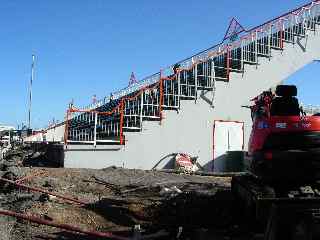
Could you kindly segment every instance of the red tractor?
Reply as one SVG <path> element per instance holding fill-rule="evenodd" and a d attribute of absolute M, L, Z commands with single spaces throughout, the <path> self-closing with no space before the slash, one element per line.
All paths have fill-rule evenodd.
<path fill-rule="evenodd" d="M 253 100 L 254 104 L 251 108 L 251 114 L 253 121 L 253 126 L 249 142 L 249 147 L 248 152 L 251 172 L 264 179 L 275 181 L 299 181 L 303 179 L 314 179 L 320 171 L 320 116 L 306 116 L 298 102 L 296 86 L 290 85 L 278 85 L 274 94 L 270 91 L 264 92 Z"/>
<path fill-rule="evenodd" d="M 264 92 L 253 100 L 254 104 L 251 108 L 253 123 L 249 144 L 248 154 L 250 163 L 250 173 L 232 177 L 232 190 L 241 216 L 250 219 L 248 227 L 254 226 L 264 231 L 264 240 L 300 239 L 320 239 L 320 196 L 320 115 L 307 116 L 300 107 L 297 98 L 297 87 L 287 85 L 279 85 L 274 94 L 270 91 Z"/>

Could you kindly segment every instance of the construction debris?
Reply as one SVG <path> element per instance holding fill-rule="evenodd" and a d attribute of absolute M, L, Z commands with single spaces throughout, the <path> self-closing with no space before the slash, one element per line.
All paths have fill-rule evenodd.
<path fill-rule="evenodd" d="M 8 151 L 5 158 L 1 163 L 0 194 L 0 222 L 6 225 L 1 234 L 8 237 L 3 239 L 95 239 L 157 239 L 213 239 L 223 239 L 227 236 L 233 236 L 233 239 L 240 239 L 245 235 L 239 226 L 232 196 L 230 189 L 231 178 L 223 176 L 203 176 L 191 174 L 155 171 L 130 170 L 121 168 L 111 167 L 100 170 L 27 167 L 23 166 L 23 159 L 29 154 L 14 148 L 12 152 Z"/>

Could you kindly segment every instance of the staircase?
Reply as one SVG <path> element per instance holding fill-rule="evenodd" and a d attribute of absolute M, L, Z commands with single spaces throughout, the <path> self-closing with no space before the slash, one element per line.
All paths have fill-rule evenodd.
<path fill-rule="evenodd" d="M 66 156 L 65 165 L 71 167 L 91 167 L 98 168 L 110 165 L 116 165 L 134 168 L 150 169 L 160 159 L 172 153 L 181 151 L 200 156 L 201 162 L 207 169 L 212 169 L 212 150 L 214 145 L 212 137 L 213 120 L 232 120 L 244 122 L 245 126 L 244 147 L 245 149 L 251 127 L 250 112 L 241 106 L 249 104 L 249 100 L 257 95 L 262 91 L 277 85 L 293 73 L 320 56 L 320 1 L 315 1 L 300 8 L 245 32 L 232 41 L 228 39 L 222 43 L 160 71 L 128 88 L 121 90 L 100 101 L 94 106 L 80 110 L 71 106 L 68 112 L 68 120 L 65 127 Z M 86 156 L 84 149 L 90 151 Z"/>

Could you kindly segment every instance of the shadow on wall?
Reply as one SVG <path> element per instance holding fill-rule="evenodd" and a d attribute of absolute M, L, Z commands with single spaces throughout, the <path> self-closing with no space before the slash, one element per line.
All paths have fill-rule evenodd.
<path fill-rule="evenodd" d="M 153 168 L 152 166 L 152 170 L 157 169 L 174 169 L 175 165 L 175 156 L 179 153 L 173 153 L 169 154 L 161 158 L 154 166 Z"/>
<path fill-rule="evenodd" d="M 209 163 L 211 164 L 211 169 L 215 172 L 242 172 L 245 170 L 244 157 L 244 152 L 242 151 L 228 151 L 227 153 L 222 155 L 215 159 L 214 159 L 213 163 Z M 206 165 L 203 167 L 207 167 Z"/>
<path fill-rule="evenodd" d="M 213 172 L 214 170 L 214 162 L 215 161 L 211 160 L 209 162 L 202 166 L 204 171 Z"/>
<path fill-rule="evenodd" d="M 203 170 L 203 168 L 197 161 L 198 157 L 194 157 L 189 155 L 190 154 L 182 153 L 172 153 L 170 154 L 169 154 L 160 159 L 157 163 L 152 169 L 152 170 L 157 169 L 175 169 L 176 167 L 176 158 L 178 154 L 184 155 L 182 154 L 184 154 L 188 156 L 192 162 L 196 164 L 196 165 L 199 169 Z"/>
<path fill-rule="evenodd" d="M 225 172 L 243 172 L 245 169 L 244 156 L 244 152 L 242 151 L 228 151 L 227 153 L 220 156 L 213 161 L 212 160 L 205 164 L 206 165 L 201 166 L 203 171 Z M 160 159 L 157 163 L 152 169 L 174 169 L 175 167 L 175 158 L 178 153 L 172 153 L 167 155 Z"/>
<path fill-rule="evenodd" d="M 177 167 L 176 164 L 176 158 L 178 154 L 184 154 L 186 153 L 173 153 L 169 154 L 160 159 L 157 163 L 152 169 L 153 170 L 158 169 L 162 169 L 167 170 L 174 169 Z M 187 154 L 189 156 L 191 161 L 197 166 L 199 170 L 204 171 L 212 171 L 212 161 L 211 161 L 206 165 L 205 165 L 206 167 L 203 166 L 199 164 L 197 156 L 191 156 Z"/>

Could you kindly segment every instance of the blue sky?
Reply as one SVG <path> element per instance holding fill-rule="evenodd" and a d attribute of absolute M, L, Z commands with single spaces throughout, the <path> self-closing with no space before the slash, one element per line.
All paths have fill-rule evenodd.
<path fill-rule="evenodd" d="M 138 79 L 158 71 L 162 67 L 176 62 L 221 41 L 232 17 L 236 17 L 244 27 L 251 28 L 307 2 L 300 0 L 282 0 L 280 5 L 279 0 L 259 1 L 254 0 L 240 1 L 223 1 L 201 0 L 178 1 L 166 0 L 159 1 L 141 0 L 130 1 L 86 0 L 30 0 L 26 1 L 16 0 L 2 0 L 0 6 L 0 18 L 1 24 L 0 37 L 1 67 L 0 122 L 16 126 L 27 119 L 27 89 L 30 76 L 31 54 L 35 53 L 37 57 L 33 96 L 32 126 L 36 128 L 45 126 L 53 117 L 62 120 L 68 103 L 73 98 L 75 103 L 80 106 L 88 104 L 95 93 L 99 98 L 126 86 L 133 70 Z M 301 88 L 303 102 L 315 104 L 319 103 L 317 98 L 319 86 L 316 79 L 319 74 L 319 63 L 308 67 L 295 75 L 289 82 L 295 80 Z"/>

